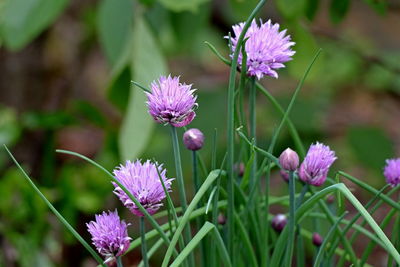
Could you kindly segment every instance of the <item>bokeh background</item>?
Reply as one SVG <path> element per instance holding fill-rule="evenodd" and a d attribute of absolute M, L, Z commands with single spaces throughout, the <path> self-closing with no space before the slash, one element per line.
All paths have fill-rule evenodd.
<path fill-rule="evenodd" d="M 85 224 L 102 210 L 118 208 L 123 217 L 132 223 L 131 236 L 138 237 L 136 219 L 123 208 L 112 193 L 112 187 L 105 175 L 87 163 L 75 158 L 55 153 L 58 148 L 72 150 L 92 158 L 110 170 L 126 159 L 155 158 L 169 169 L 169 176 L 175 176 L 168 129 L 153 122 L 145 109 L 143 92 L 131 85 L 131 79 L 147 85 L 161 73 L 181 75 L 181 79 L 197 88 L 199 107 L 196 118 L 190 126 L 199 128 L 206 134 L 206 144 L 201 154 L 209 167 L 214 129 L 218 129 L 218 153 L 221 159 L 224 154 L 226 99 L 229 68 L 219 61 L 203 42 L 208 41 L 228 58 L 226 36 L 234 24 L 246 19 L 256 4 L 256 0 L 80 0 L 1 0 L 0 5 L 0 144 L 6 144 L 46 195 L 74 227 L 88 240 Z M 279 72 L 280 79 L 265 78 L 261 82 L 285 107 L 301 76 L 319 48 L 323 50 L 304 85 L 291 116 L 305 144 L 320 140 L 331 146 L 340 157 L 333 169 L 342 169 L 378 188 L 385 184 L 382 172 L 385 158 L 400 156 L 400 2 L 379 0 L 270 0 L 257 17 L 271 20 L 286 28 L 296 43 L 294 60 Z M 4 151 L 0 150 L 0 266 L 95 266 L 94 262 L 34 193 Z M 281 116 L 261 94 L 258 100 L 258 139 L 261 146 L 266 147 Z M 286 186 L 276 174 L 272 179 L 274 195 L 286 194 Z M 276 155 L 293 143 L 285 130 L 278 140 Z M 133 251 L 124 260 L 128 267 L 140 261 L 140 251 Z M 182 148 L 185 175 L 190 177 L 190 153 Z M 371 262 L 378 266 L 384 266 L 385 252 L 377 250 Z M 350 184 L 362 202 L 369 199 Z M 193 186 L 187 181 L 189 196 Z M 362 243 L 354 249 L 362 250 Z"/>

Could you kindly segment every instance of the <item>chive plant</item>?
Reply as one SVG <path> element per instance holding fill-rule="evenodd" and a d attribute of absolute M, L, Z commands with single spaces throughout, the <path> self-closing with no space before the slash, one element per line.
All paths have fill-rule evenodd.
<path fill-rule="evenodd" d="M 175 178 L 168 178 L 172 174 L 154 160 L 133 159 L 110 172 L 89 158 L 71 151 L 60 150 L 56 151 L 78 157 L 104 171 L 104 178 L 113 183 L 115 195 L 129 211 L 140 218 L 140 237 L 133 239 L 128 234 L 129 223 L 121 220 L 116 210 L 95 215 L 95 220 L 87 224 L 95 251 L 65 219 L 45 197 L 6 147 L 4 147 L 32 187 L 64 225 L 82 244 L 99 264 L 104 266 L 115 264 L 119 267 L 123 266 L 123 257 L 137 247 L 141 247 L 142 259 L 140 266 L 151 266 L 152 258 L 158 250 L 164 253 L 161 266 L 293 266 L 306 266 L 305 255 L 311 251 L 305 249 L 313 243 L 316 248 L 313 258 L 313 266 L 342 266 L 347 262 L 355 266 L 369 266 L 367 262 L 375 246 L 379 246 L 385 250 L 388 256 L 388 266 L 400 265 L 399 244 L 399 217 L 400 204 L 392 198 L 400 182 L 400 159 L 388 159 L 383 174 L 388 184 L 379 190 L 343 171 L 337 171 L 334 180 L 327 176 L 333 164 L 338 158 L 330 147 L 317 141 L 306 150 L 294 124 L 290 119 L 290 112 L 305 80 L 320 51 L 316 52 L 298 85 L 287 108 L 282 107 L 272 94 L 259 83 L 259 79 L 277 79 L 279 70 L 295 55 L 295 44 L 285 30 L 280 30 L 279 23 L 254 19 L 266 0 L 261 0 L 245 22 L 232 26 L 233 32 L 227 36 L 230 53 L 228 59 L 221 55 L 210 43 L 206 43 L 213 53 L 230 68 L 227 94 L 226 157 L 218 159 L 216 151 L 217 130 L 212 138 L 213 142 L 211 172 L 202 160 L 201 149 L 205 141 L 205 135 L 198 129 L 185 129 L 196 118 L 197 98 L 191 84 L 181 83 L 180 77 L 161 76 L 149 86 L 136 83 L 146 93 L 148 111 L 155 121 L 170 127 L 173 148 L 171 154 L 175 160 Z M 257 94 L 265 96 L 283 117 L 271 138 L 267 148 L 260 147 L 257 136 Z M 179 144 L 184 127 L 183 143 L 192 154 L 192 180 L 183 177 Z M 280 132 L 286 124 L 296 147 L 282 151 L 279 157 L 275 156 L 274 148 Z M 289 195 L 278 196 L 269 190 L 270 174 L 277 170 L 287 183 Z M 371 195 L 371 200 L 364 206 L 340 179 L 349 180 Z M 362 254 L 356 253 L 353 247 L 355 239 L 361 233 L 371 240 Z M 372 216 L 384 203 L 391 208 L 379 226 Z M 287 214 L 272 214 L 269 207 L 279 203 L 287 208 Z M 184 181 L 193 183 L 195 196 L 188 202 Z M 347 201 L 357 210 L 351 219 L 345 219 L 348 215 L 343 201 Z M 325 197 L 336 194 L 336 208 L 332 209 L 324 202 Z M 390 240 L 384 230 L 393 219 L 396 223 Z M 173 203 L 170 194 L 176 187 L 179 194 L 179 204 Z M 329 225 L 327 232 L 317 232 L 320 224 Z M 303 223 L 306 218 L 313 219 L 313 228 Z M 247 96 L 249 100 L 248 113 L 244 107 L 244 100 Z M 145 221 L 149 222 L 152 228 L 145 229 Z M 161 210 L 166 200 L 165 210 Z M 161 219 L 168 222 L 160 224 Z M 352 229 L 352 235 L 347 234 Z"/>

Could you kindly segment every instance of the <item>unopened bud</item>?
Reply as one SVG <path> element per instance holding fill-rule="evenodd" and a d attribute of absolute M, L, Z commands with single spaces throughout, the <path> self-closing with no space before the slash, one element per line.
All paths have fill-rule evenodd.
<path fill-rule="evenodd" d="M 285 215 L 283 214 L 277 214 L 272 220 L 271 224 L 273 229 L 278 232 L 281 232 L 287 223 L 287 219 Z"/>
<path fill-rule="evenodd" d="M 218 219 L 218 224 L 223 225 L 225 225 L 226 221 L 226 218 L 221 212 L 218 216 L 218 217 L 217 221 Z"/>
<path fill-rule="evenodd" d="M 191 128 L 184 133 L 183 138 L 183 142 L 186 148 L 190 150 L 194 151 L 198 150 L 202 148 L 204 143 L 204 136 L 202 132 L 198 129 L 194 128 Z"/>
<path fill-rule="evenodd" d="M 239 177 L 242 177 L 244 174 L 245 170 L 245 166 L 243 162 L 239 162 L 241 163 L 235 163 L 234 165 L 234 169 L 238 174 Z"/>
<path fill-rule="evenodd" d="M 320 247 L 323 242 L 323 238 L 318 233 L 314 232 L 312 236 L 312 242 L 315 246 Z"/>
<path fill-rule="evenodd" d="M 280 174 L 282 178 L 285 182 L 289 182 L 289 176 L 288 172 L 284 170 L 280 170 Z"/>
<path fill-rule="evenodd" d="M 288 148 L 282 152 L 279 158 L 279 162 L 281 166 L 284 170 L 293 171 L 295 171 L 297 168 L 299 164 L 299 158 L 296 152 L 289 148 Z"/>

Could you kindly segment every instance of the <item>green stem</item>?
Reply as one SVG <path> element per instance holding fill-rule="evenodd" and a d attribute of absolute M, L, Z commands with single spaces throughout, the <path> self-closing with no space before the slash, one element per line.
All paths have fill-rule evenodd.
<path fill-rule="evenodd" d="M 122 260 L 122 258 L 121 257 L 117 257 L 117 267 L 123 267 Z"/>
<path fill-rule="evenodd" d="M 250 116 L 249 120 L 250 126 L 250 137 L 253 141 L 253 145 L 257 145 L 256 140 L 256 92 L 255 81 L 255 77 L 252 77 L 250 81 L 249 103 Z M 252 189 L 255 184 L 256 175 L 257 169 L 257 154 L 255 154 L 251 171 L 250 182 L 250 189 L 251 187 Z"/>
<path fill-rule="evenodd" d="M 181 161 L 179 146 L 176 127 L 175 127 L 171 125 L 171 134 L 173 146 L 174 155 L 176 172 L 180 201 L 182 207 L 182 211 L 184 214 L 187 208 L 187 202 L 186 198 L 185 187 L 183 177 Z M 185 228 L 184 232 L 184 236 L 185 244 L 186 244 L 191 240 L 190 225 L 189 223 Z M 189 265 L 194 266 L 194 258 L 192 254 L 189 258 L 191 264 Z"/>
<path fill-rule="evenodd" d="M 235 78 L 236 76 L 239 52 L 245 35 L 250 25 L 256 14 L 261 8 L 265 4 L 266 0 L 261 0 L 254 9 L 244 25 L 241 33 L 237 41 L 237 44 L 234 51 L 230 71 L 228 91 L 227 123 L 227 153 L 228 151 L 227 160 L 228 182 L 228 199 L 227 222 L 227 232 L 228 252 L 231 257 L 233 265 L 235 265 L 234 256 L 234 238 L 233 240 L 234 233 L 234 158 L 234 115 L 235 111 L 234 107 L 235 101 Z"/>
<path fill-rule="evenodd" d="M 286 257 L 286 266 L 291 266 L 292 264 L 292 259 L 294 247 L 295 229 L 295 187 L 294 172 L 290 170 L 289 175 L 289 220 L 288 224 L 289 230 L 288 247 Z"/>
<path fill-rule="evenodd" d="M 140 228 L 141 242 L 141 246 L 142 258 L 144 263 L 144 267 L 149 267 L 149 264 L 147 254 L 147 248 L 145 236 L 145 227 L 144 216 L 140 217 Z"/>

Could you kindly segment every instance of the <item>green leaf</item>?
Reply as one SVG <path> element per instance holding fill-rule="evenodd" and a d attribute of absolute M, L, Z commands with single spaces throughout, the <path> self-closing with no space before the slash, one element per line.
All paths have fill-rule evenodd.
<path fill-rule="evenodd" d="M 204 3 L 208 2 L 210 0 L 183 0 L 185 1 L 179 0 L 159 0 L 160 3 L 166 8 L 171 10 L 175 12 L 189 11 L 196 12 L 199 6 Z"/>
<path fill-rule="evenodd" d="M 343 20 L 349 9 L 350 5 L 350 0 L 331 0 L 330 13 L 330 17 L 332 22 L 334 23 L 338 23 Z"/>
<path fill-rule="evenodd" d="M 117 62 L 123 50 L 124 46 L 128 40 L 132 31 L 133 13 L 133 1 L 129 0 L 102 0 L 98 7 L 97 29 L 99 36 L 99 40 L 109 62 L 113 65 Z"/>
<path fill-rule="evenodd" d="M 316 14 L 319 6 L 319 0 L 308 0 L 307 3 L 305 13 L 308 19 L 312 21 L 313 20 L 314 20 Z"/>
<path fill-rule="evenodd" d="M 389 138 L 381 129 L 373 127 L 367 126 L 359 126 L 350 128 L 347 134 L 347 139 L 351 148 L 360 162 L 366 166 L 374 169 L 380 172 L 384 165 L 385 160 L 388 158 L 393 157 L 394 154 L 393 145 Z"/>
<path fill-rule="evenodd" d="M 142 89 L 132 85 L 130 93 L 127 112 L 120 131 L 119 140 L 120 155 L 123 160 L 128 159 L 134 159 L 142 152 L 150 138 L 153 127 L 155 123 L 147 111 L 146 103 L 146 96 Z M 133 80 L 145 86 L 147 86 L 161 75 L 167 74 L 167 68 L 165 60 L 147 24 L 142 18 L 138 18 L 135 22 L 134 29 L 134 38 L 136 41 L 133 45 L 131 68 L 133 72 Z"/>
<path fill-rule="evenodd" d="M 6 47 L 12 50 L 17 50 L 21 49 L 31 41 L 53 22 L 63 10 L 68 2 L 68 0 L 5 0 L 0 11 L 0 35 L 3 40 Z"/>
<path fill-rule="evenodd" d="M 298 0 L 294 1 L 290 0 L 278 0 L 275 2 L 276 6 L 281 14 L 286 18 L 295 18 L 300 17 L 304 13 L 306 6 L 306 0 Z"/>
<path fill-rule="evenodd" d="M 8 108 L 4 108 L 0 106 L 0 144 L 6 144 L 11 146 L 12 145 L 17 141 L 21 133 L 21 129 L 17 120 L 17 116 L 13 110 Z"/>
<path fill-rule="evenodd" d="M 246 20 L 248 16 L 257 4 L 260 1 L 256 0 L 230 0 L 230 5 L 231 5 L 236 16 L 241 20 Z"/>

